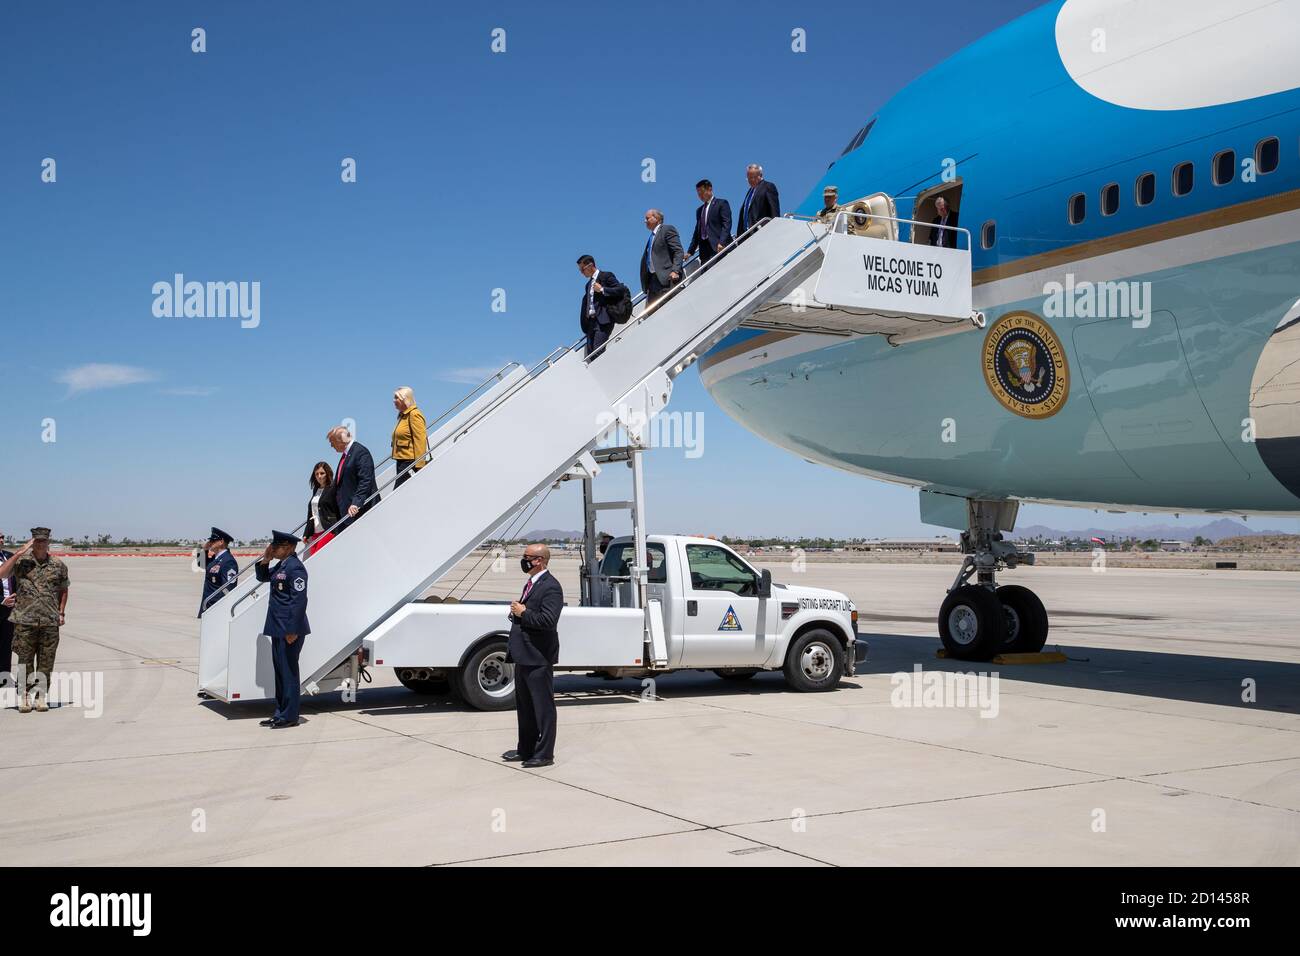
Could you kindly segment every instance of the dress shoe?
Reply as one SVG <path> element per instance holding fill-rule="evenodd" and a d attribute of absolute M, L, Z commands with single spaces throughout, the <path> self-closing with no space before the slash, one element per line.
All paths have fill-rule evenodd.
<path fill-rule="evenodd" d="M 259 726 L 270 727 L 277 723 L 277 718 L 268 718 L 259 722 Z"/>
<path fill-rule="evenodd" d="M 536 758 L 536 757 L 524 761 L 521 767 L 529 769 L 545 767 L 553 765 L 554 760 L 550 758 Z"/>
<path fill-rule="evenodd" d="M 504 752 L 501 756 L 501 760 L 508 762 L 520 762 L 529 759 L 525 757 L 517 750 L 511 750 Z"/>
<path fill-rule="evenodd" d="M 298 726 L 299 721 L 295 720 L 293 721 L 277 720 L 270 725 L 271 729 L 280 729 Z"/>

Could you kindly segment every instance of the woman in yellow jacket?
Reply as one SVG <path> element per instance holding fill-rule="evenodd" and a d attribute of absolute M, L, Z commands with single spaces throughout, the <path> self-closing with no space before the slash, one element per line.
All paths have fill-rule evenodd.
<path fill-rule="evenodd" d="M 402 386 L 395 391 L 392 399 L 399 416 L 392 435 L 392 455 L 399 474 L 395 487 L 399 487 L 425 464 L 424 456 L 427 450 L 426 422 L 416 403 L 411 387 Z"/>

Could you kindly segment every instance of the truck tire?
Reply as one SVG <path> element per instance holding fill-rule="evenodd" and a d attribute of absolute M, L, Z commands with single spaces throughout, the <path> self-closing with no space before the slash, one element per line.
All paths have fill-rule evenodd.
<path fill-rule="evenodd" d="M 1002 604 L 992 590 L 978 585 L 964 585 L 951 591 L 942 603 L 937 622 L 941 640 L 949 657 L 960 660 L 987 661 L 1002 650 L 1008 630 Z"/>
<path fill-rule="evenodd" d="M 506 663 L 507 637 L 495 637 L 480 644 L 467 659 L 465 664 L 455 675 L 453 686 L 458 697 L 468 705 L 478 710 L 489 711 L 509 710 L 514 708 L 514 686 L 513 665 Z"/>
<path fill-rule="evenodd" d="M 451 692 L 451 682 L 445 677 L 418 678 L 412 675 L 426 669 L 416 668 L 396 668 L 396 675 L 400 683 L 408 689 L 416 693 L 426 695 L 445 695 Z"/>
<path fill-rule="evenodd" d="M 726 680 L 739 681 L 747 680 L 755 676 L 759 671 L 759 669 L 753 668 L 720 668 L 713 671 L 719 677 Z"/>
<path fill-rule="evenodd" d="M 785 679 L 793 689 L 802 692 L 827 691 L 836 687 L 844 673 L 844 650 L 841 641 L 828 630 L 817 628 L 804 633 L 794 641 L 787 652 L 784 668 Z"/>

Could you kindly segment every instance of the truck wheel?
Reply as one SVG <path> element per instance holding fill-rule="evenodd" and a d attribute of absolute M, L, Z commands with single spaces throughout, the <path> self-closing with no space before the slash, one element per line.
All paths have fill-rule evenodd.
<path fill-rule="evenodd" d="M 408 689 L 419 694 L 430 695 L 444 695 L 449 693 L 451 689 L 451 682 L 445 677 L 422 677 L 416 676 L 423 672 L 427 673 L 427 669 L 421 668 L 396 668 L 396 675 L 400 683 Z"/>
<path fill-rule="evenodd" d="M 751 668 L 719 668 L 712 671 L 720 678 L 735 681 L 740 681 L 747 680 L 755 676 L 759 671 L 759 669 Z"/>
<path fill-rule="evenodd" d="M 844 672 L 843 645 L 833 634 L 824 629 L 814 629 L 798 637 L 788 650 L 784 666 L 784 673 L 787 681 L 793 689 L 802 692 L 824 691 L 832 689 L 838 684 Z"/>
<path fill-rule="evenodd" d="M 1007 652 L 1034 653 L 1041 651 L 1046 642 L 1049 628 L 1048 614 L 1042 602 L 1032 590 L 1018 585 L 1005 585 L 997 588 L 996 595 L 1003 608 L 1007 624 L 1007 635 L 1002 650 Z"/>
<path fill-rule="evenodd" d="M 484 642 L 471 654 L 463 668 L 456 675 L 455 688 L 460 699 L 473 708 L 484 711 L 505 710 L 514 708 L 514 665 L 506 663 L 507 641 L 503 636 Z"/>
<path fill-rule="evenodd" d="M 938 627 L 942 643 L 950 657 L 962 660 L 987 661 L 1003 649 L 1007 633 L 1007 625 L 1002 605 L 993 591 L 978 585 L 965 585 L 950 592 L 941 606 L 938 618 Z"/>

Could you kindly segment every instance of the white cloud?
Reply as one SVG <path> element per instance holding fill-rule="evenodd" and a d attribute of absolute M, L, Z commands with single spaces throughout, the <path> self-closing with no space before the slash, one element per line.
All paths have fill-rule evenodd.
<path fill-rule="evenodd" d="M 157 378 L 156 373 L 146 369 L 124 365 L 101 363 L 91 363 L 69 369 L 58 376 L 55 381 L 68 386 L 68 396 L 99 389 L 117 387 L 151 381 Z"/>
<path fill-rule="evenodd" d="M 440 380 L 459 384 L 478 385 L 500 370 L 501 365 L 493 366 L 465 367 L 442 370 L 437 376 Z"/>

